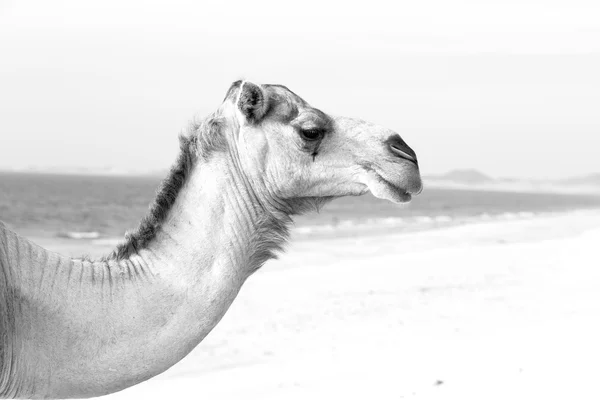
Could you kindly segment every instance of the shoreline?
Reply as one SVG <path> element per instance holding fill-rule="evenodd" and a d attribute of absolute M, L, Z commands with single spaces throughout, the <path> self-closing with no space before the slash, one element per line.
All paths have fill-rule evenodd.
<path fill-rule="evenodd" d="M 327 225 L 314 225 L 309 228 L 317 228 L 309 232 L 303 231 L 306 226 L 292 226 L 289 247 L 297 243 L 308 250 L 311 243 L 322 241 L 333 243 L 339 242 L 351 246 L 355 243 L 379 237 L 397 236 L 399 241 L 406 240 L 410 241 L 418 238 L 422 241 L 430 240 L 431 235 L 435 236 L 444 235 L 444 231 L 461 228 L 471 232 L 479 230 L 500 229 L 497 227 L 509 227 L 520 222 L 525 222 L 525 227 L 533 221 L 541 221 L 564 217 L 597 218 L 600 225 L 600 209 L 577 209 L 568 211 L 554 211 L 534 213 L 507 213 L 495 216 L 458 218 L 450 220 L 438 220 L 434 218 L 418 223 L 405 223 L 400 219 L 391 218 L 391 223 L 373 224 L 357 224 L 335 227 Z M 125 237 L 109 237 L 73 239 L 47 233 L 43 234 L 28 234 L 31 230 L 25 233 L 17 231 L 20 235 L 49 250 L 71 257 L 99 257 L 109 254 Z M 531 240 L 535 240 L 537 236 L 558 237 L 564 233 L 554 232 L 550 229 L 531 234 Z M 430 248 L 435 248 L 440 244 L 433 240 Z M 587 224 L 577 224 L 578 228 Z M 519 237 L 523 237 L 522 231 Z"/>

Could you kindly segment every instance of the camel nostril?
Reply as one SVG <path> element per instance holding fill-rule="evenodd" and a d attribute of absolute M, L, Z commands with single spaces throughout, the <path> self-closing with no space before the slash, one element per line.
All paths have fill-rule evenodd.
<path fill-rule="evenodd" d="M 414 163 L 414 164 L 418 166 L 418 163 L 416 153 L 403 141 L 399 135 L 394 135 L 387 139 L 386 143 L 393 154 L 398 157 Z"/>
<path fill-rule="evenodd" d="M 415 163 L 416 164 L 417 164 L 417 160 L 415 156 L 413 156 L 406 151 L 393 145 L 390 145 L 390 149 L 391 149 L 393 154 L 399 157 Z"/>

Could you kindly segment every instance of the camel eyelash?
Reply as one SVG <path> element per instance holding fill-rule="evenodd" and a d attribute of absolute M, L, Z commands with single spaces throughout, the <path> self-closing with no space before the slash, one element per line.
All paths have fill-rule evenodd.
<path fill-rule="evenodd" d="M 299 129 L 300 136 L 301 136 L 305 141 L 312 142 L 320 140 L 324 137 L 325 133 L 325 129 L 319 128 L 311 128 L 309 129 Z"/>

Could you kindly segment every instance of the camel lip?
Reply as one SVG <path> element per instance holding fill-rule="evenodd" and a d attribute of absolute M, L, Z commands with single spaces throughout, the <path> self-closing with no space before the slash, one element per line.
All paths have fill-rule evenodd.
<path fill-rule="evenodd" d="M 385 184 L 389 188 L 393 195 L 393 201 L 397 203 L 409 203 L 412 199 L 413 193 L 395 184 L 380 176 L 380 182 Z"/>
<path fill-rule="evenodd" d="M 394 185 L 389 182 L 386 181 L 387 184 L 396 191 L 397 199 L 401 201 L 399 202 L 405 203 L 409 203 L 412 199 L 412 193 L 409 192 L 404 189 Z"/>
<path fill-rule="evenodd" d="M 401 178 L 397 181 L 389 179 L 389 176 L 371 163 L 370 165 L 362 165 L 365 171 L 364 182 L 368 189 L 375 197 L 385 199 L 397 203 L 407 203 L 411 201 L 413 196 L 420 193 L 422 188 L 422 182 L 417 170 L 415 171 L 417 175 L 412 177 L 405 182 L 406 178 Z"/>
<path fill-rule="evenodd" d="M 399 193 L 400 197 L 402 203 L 407 203 L 411 201 L 412 200 L 412 196 L 410 193 L 406 192 L 401 192 L 403 193 Z"/>
<path fill-rule="evenodd" d="M 379 176 L 380 181 L 387 185 L 391 189 L 393 189 L 396 194 L 401 197 L 407 200 L 402 202 L 407 202 L 411 200 L 413 196 L 418 195 L 422 192 L 423 186 L 421 178 L 419 177 L 419 188 L 410 188 L 411 184 L 405 185 L 409 187 L 404 187 L 392 182 L 381 174 L 377 172 L 378 178 Z"/>

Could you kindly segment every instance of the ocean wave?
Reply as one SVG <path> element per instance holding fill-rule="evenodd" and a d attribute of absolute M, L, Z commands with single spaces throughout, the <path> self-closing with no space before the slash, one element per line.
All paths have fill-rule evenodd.
<path fill-rule="evenodd" d="M 381 229 L 408 229 L 429 226 L 444 225 L 453 222 L 455 218 L 445 215 L 427 216 L 403 217 L 370 218 L 363 220 L 336 220 L 328 224 L 319 224 L 299 226 L 294 229 L 294 232 L 301 235 L 322 234 L 327 234 L 354 231 L 358 232 Z"/>
<path fill-rule="evenodd" d="M 391 229 L 407 231 L 415 230 L 428 229 L 447 226 L 483 222 L 488 222 L 496 220 L 519 220 L 532 218 L 540 214 L 532 212 L 506 212 L 497 214 L 482 213 L 478 215 L 466 216 L 453 216 L 445 215 L 401 217 L 371 218 L 364 220 L 336 220 L 328 224 L 319 224 L 299 226 L 294 229 L 294 233 L 304 236 L 315 234 L 334 234 L 346 232 L 354 232 L 369 231 L 381 229 Z"/>
<path fill-rule="evenodd" d="M 500 220 L 516 220 L 534 218 L 538 213 L 522 211 L 520 212 L 505 212 L 496 214 L 484 213 L 469 216 L 431 215 L 433 216 L 421 215 L 406 217 L 391 217 L 356 219 L 334 219 L 329 223 L 321 224 L 299 225 L 293 229 L 294 233 L 301 236 L 318 235 L 333 235 L 331 234 L 382 230 L 409 231 L 464 224 Z M 108 246 L 115 246 L 123 241 L 123 237 L 105 236 L 96 231 L 84 232 L 71 231 L 58 233 L 58 237 L 76 240 L 92 240 L 94 244 Z"/>
<path fill-rule="evenodd" d="M 535 213 L 531 212 L 520 212 L 518 213 L 519 217 L 524 218 L 531 218 L 535 216 Z"/>
<path fill-rule="evenodd" d="M 453 218 L 450 216 L 444 215 L 440 215 L 435 217 L 434 216 L 434 221 L 438 223 L 449 223 L 453 221 Z"/>
<path fill-rule="evenodd" d="M 417 216 L 413 218 L 416 223 L 423 224 L 428 224 L 434 222 L 434 218 L 430 216 Z"/>
<path fill-rule="evenodd" d="M 76 240 L 84 240 L 97 239 L 101 237 L 100 233 L 95 231 L 91 231 L 89 232 L 59 232 L 57 235 L 58 237 L 71 239 Z"/>
<path fill-rule="evenodd" d="M 498 219 L 509 220 L 526 219 L 535 217 L 537 214 L 533 212 L 527 212 L 521 211 L 523 212 L 507 212 L 500 214 L 496 216 Z"/>

